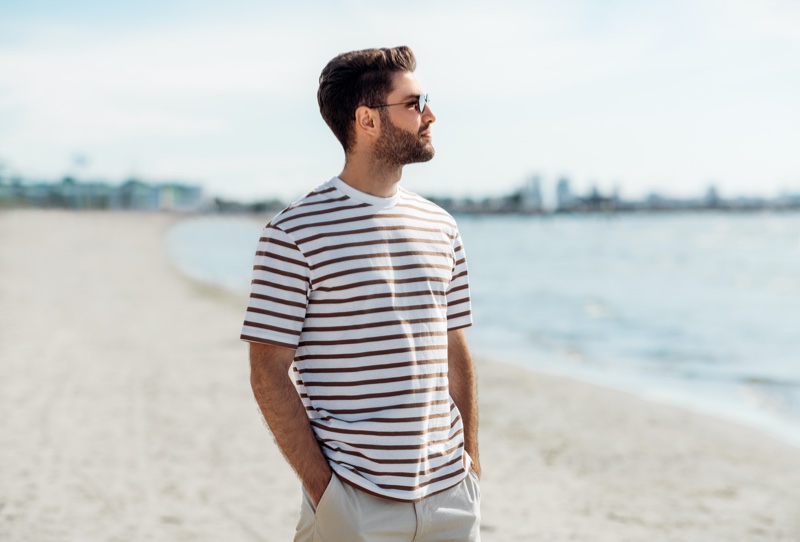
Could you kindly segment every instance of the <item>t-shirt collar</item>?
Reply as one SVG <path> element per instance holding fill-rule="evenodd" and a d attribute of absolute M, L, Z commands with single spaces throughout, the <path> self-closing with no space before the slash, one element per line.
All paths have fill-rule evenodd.
<path fill-rule="evenodd" d="M 349 197 L 358 201 L 372 205 L 379 208 L 389 208 L 395 206 L 400 201 L 401 195 L 401 190 L 399 187 L 393 196 L 386 198 L 365 193 L 354 188 L 346 183 L 338 177 L 333 177 L 330 182 L 336 189 Z"/>

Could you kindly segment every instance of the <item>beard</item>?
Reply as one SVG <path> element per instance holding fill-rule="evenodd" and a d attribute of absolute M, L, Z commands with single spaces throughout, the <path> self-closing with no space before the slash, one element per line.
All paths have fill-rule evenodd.
<path fill-rule="evenodd" d="M 419 133 L 414 133 L 401 129 L 391 122 L 389 116 L 381 111 L 381 134 L 376 144 L 375 157 L 386 164 L 401 166 L 412 163 L 426 162 L 432 159 L 435 153 L 432 143 L 421 138 L 420 134 L 429 128 L 429 124 L 421 128 Z"/>

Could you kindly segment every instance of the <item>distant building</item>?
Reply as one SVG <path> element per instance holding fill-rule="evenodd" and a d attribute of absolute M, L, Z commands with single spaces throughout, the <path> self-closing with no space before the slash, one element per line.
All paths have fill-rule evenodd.
<path fill-rule="evenodd" d="M 524 212 L 541 212 L 543 208 L 543 204 L 541 186 L 541 178 L 539 175 L 535 175 L 526 182 L 521 191 L 520 198 L 520 210 Z"/>
<path fill-rule="evenodd" d="M 703 201 L 705 205 L 710 208 L 716 208 L 720 206 L 721 199 L 719 195 L 718 191 L 715 185 L 710 185 L 707 190 L 705 195 Z"/>
<path fill-rule="evenodd" d="M 66 177 L 56 184 L 43 182 L 25 183 L 16 178 L 11 184 L 0 182 L 0 207 L 64 208 L 77 210 L 94 209 L 109 209 L 197 211 L 204 207 L 202 189 L 198 186 L 175 183 L 163 183 L 152 185 L 132 178 L 118 187 L 102 182 L 80 182 L 70 177 Z"/>
<path fill-rule="evenodd" d="M 556 187 L 556 209 L 561 211 L 571 209 L 575 202 L 575 198 L 570 189 L 570 182 L 568 178 L 563 177 L 558 180 Z"/>

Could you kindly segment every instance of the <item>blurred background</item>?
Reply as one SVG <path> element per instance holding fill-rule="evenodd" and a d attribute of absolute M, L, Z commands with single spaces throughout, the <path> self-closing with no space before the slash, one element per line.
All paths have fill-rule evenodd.
<path fill-rule="evenodd" d="M 438 120 L 434 131 L 438 158 L 427 165 L 410 167 L 404 181 L 408 189 L 431 195 L 484 197 L 513 192 L 534 176 L 540 177 L 545 204 L 553 207 L 558 179 L 569 178 L 572 190 L 640 199 L 654 193 L 667 197 L 703 197 L 713 185 L 720 197 L 773 197 L 800 192 L 796 145 L 800 137 L 800 33 L 800 5 L 791 1 L 541 1 L 369 3 L 350 1 L 313 2 L 146 0 L 135 2 L 4 0 L 0 3 L 0 160 L 3 179 L 58 180 L 67 174 L 82 180 L 180 182 L 200 185 L 207 195 L 240 200 L 291 199 L 337 172 L 343 161 L 341 150 L 319 115 L 316 103 L 317 79 L 324 64 L 337 53 L 360 48 L 409 44 L 418 56 L 418 77 L 430 95 Z"/>
<path fill-rule="evenodd" d="M 238 340 L 257 238 L 272 213 L 340 172 L 345 157 L 317 110 L 318 73 L 334 55 L 348 50 L 406 44 L 418 55 L 417 77 L 433 101 L 436 158 L 405 169 L 403 186 L 432 199 L 456 216 L 468 255 L 475 326 L 467 334 L 477 359 L 517 363 L 487 365 L 482 381 L 487 537 L 493 540 L 797 540 L 796 456 L 762 434 L 800 446 L 800 90 L 800 3 L 790 0 L 431 1 L 427 2 L 142 0 L 135 2 L 0 0 L 0 412 L 0 538 L 11 540 L 288 540 L 295 525 L 297 484 L 261 424 L 248 386 L 246 346 Z M 571 388 L 541 372 L 571 377 L 683 408 L 628 402 L 600 387 Z M 736 433 L 685 414 L 688 409 L 758 428 L 762 433 Z M 517 367 L 537 369 L 528 378 Z"/>
<path fill-rule="evenodd" d="M 0 208 L 154 209 L 203 214 L 271 213 L 341 171 L 342 150 L 319 116 L 315 98 L 319 73 L 329 58 L 351 49 L 408 44 L 417 52 L 419 80 L 432 97 L 436 159 L 406 168 L 404 187 L 430 197 L 457 215 L 470 259 L 476 324 L 470 338 L 479 355 L 574 376 L 759 426 L 788 441 L 800 443 L 800 369 L 796 328 L 800 306 L 800 56 L 800 3 L 788 1 L 542 1 L 365 3 L 352 1 L 294 2 L 146 0 L 134 3 L 29 1 L 0 2 Z M 167 237 L 170 254 L 186 274 L 242 294 L 247 290 L 253 249 L 262 224 L 245 216 L 237 221 L 198 218 L 182 221 Z"/>

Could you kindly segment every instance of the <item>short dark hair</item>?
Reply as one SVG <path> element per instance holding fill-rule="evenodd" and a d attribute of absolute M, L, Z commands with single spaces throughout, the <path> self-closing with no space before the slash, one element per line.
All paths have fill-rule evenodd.
<path fill-rule="evenodd" d="M 405 45 L 391 48 L 368 49 L 343 53 L 332 59 L 325 67 L 320 76 L 317 96 L 321 114 L 323 118 L 347 152 L 351 150 L 353 144 L 355 112 L 359 106 L 381 104 L 392 90 L 392 77 L 397 72 L 413 72 L 417 66 L 413 51 Z"/>

